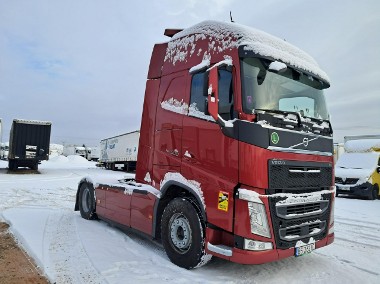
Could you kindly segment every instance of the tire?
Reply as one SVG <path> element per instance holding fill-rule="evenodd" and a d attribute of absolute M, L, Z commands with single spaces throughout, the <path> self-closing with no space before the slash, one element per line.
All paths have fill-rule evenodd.
<path fill-rule="evenodd" d="M 33 170 L 36 170 L 37 172 L 38 168 L 38 163 L 37 163 L 31 166 L 32 171 Z"/>
<path fill-rule="evenodd" d="M 98 219 L 97 218 L 95 211 L 96 208 L 94 189 L 92 185 L 88 183 L 84 183 L 80 186 L 79 197 L 79 207 L 80 213 L 82 218 L 90 220 L 94 219 Z"/>
<path fill-rule="evenodd" d="M 205 252 L 205 225 L 203 220 L 200 215 L 190 201 L 182 198 L 176 198 L 171 201 L 164 210 L 161 221 L 161 236 L 163 245 L 168 256 L 171 262 L 182 268 L 191 269 L 205 265 L 211 258 L 211 256 Z"/>
<path fill-rule="evenodd" d="M 17 163 L 15 160 L 9 160 L 9 165 L 8 163 L 9 170 L 13 171 L 17 169 L 18 168 Z"/>
<path fill-rule="evenodd" d="M 10 171 L 14 170 L 14 165 L 13 160 L 9 160 L 8 163 L 8 168 Z"/>
<path fill-rule="evenodd" d="M 374 201 L 376 199 L 380 199 L 379 192 L 379 188 L 377 184 L 374 186 L 373 194 L 374 196 Z"/>
<path fill-rule="evenodd" d="M 373 187 L 373 188 L 368 197 L 369 200 L 375 200 L 378 196 L 378 188 L 375 184 Z"/>

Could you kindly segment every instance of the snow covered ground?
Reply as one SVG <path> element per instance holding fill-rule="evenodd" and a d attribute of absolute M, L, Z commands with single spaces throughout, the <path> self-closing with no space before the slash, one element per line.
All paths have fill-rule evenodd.
<path fill-rule="evenodd" d="M 380 200 L 370 201 L 338 197 L 335 207 L 335 227 L 336 239 L 332 245 L 315 251 L 309 255 L 256 266 L 250 265 L 242 265 L 215 258 L 205 267 L 189 271 L 179 268 L 169 261 L 162 247 L 149 240 L 130 233 L 126 234 L 100 221 L 88 221 L 81 218 L 79 212 L 73 211 L 78 180 L 89 174 L 100 173 L 117 178 L 124 177 L 125 173 L 108 171 L 96 168 L 94 163 L 75 157 L 68 158 L 60 156 L 40 164 L 40 174 L 7 174 L 7 163 L 0 160 L 0 219 L 9 222 L 11 230 L 19 242 L 36 261 L 51 282 L 64 283 L 224 283 L 380 283 L 380 221 L 379 217 L 380 207 Z"/>

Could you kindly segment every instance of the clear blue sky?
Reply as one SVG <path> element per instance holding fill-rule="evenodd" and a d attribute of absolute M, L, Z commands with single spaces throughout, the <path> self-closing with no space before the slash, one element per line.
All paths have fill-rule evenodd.
<path fill-rule="evenodd" d="M 3 120 L 3 141 L 7 141 L 12 118 L 52 121 L 52 142 L 96 145 L 101 139 L 134 130 L 139 128 L 147 71 L 152 48 L 155 43 L 168 40 L 163 35 L 164 28 L 185 28 L 207 19 L 229 21 L 229 10 L 236 22 L 262 30 L 284 39 L 304 50 L 314 57 L 331 79 L 331 88 L 325 91 L 335 133 L 335 141 L 342 141 L 344 135 L 367 134 L 380 134 L 380 1 L 374 0 L 352 1 L 333 1 L 275 0 L 270 1 L 198 0 L 178 1 L 174 0 L 135 2 L 128 1 L 82 0 L 51 1 L 47 0 L 0 0 L 0 116 Z"/>

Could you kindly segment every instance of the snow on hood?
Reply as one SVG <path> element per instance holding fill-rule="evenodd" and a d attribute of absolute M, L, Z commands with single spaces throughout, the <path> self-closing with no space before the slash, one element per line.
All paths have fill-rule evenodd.
<path fill-rule="evenodd" d="M 203 51 L 200 49 L 197 54 L 204 51 L 204 55 L 216 52 L 221 52 L 225 50 L 241 46 L 245 46 L 245 50 L 252 51 L 262 56 L 269 57 L 290 65 L 296 68 L 301 69 L 314 74 L 329 83 L 330 81 L 326 73 L 321 69 L 313 58 L 305 52 L 285 41 L 281 39 L 259 30 L 239 24 L 214 21 L 205 21 L 200 23 L 175 34 L 169 42 L 164 61 L 168 60 L 174 64 L 178 61 L 186 61 L 188 56 L 192 56 L 195 52 L 196 47 L 195 42 L 199 40 L 203 40 L 209 38 L 213 41 L 208 45 L 208 50 Z"/>
<path fill-rule="evenodd" d="M 376 150 L 380 150 L 380 139 L 362 139 L 360 140 L 350 140 L 345 143 L 344 147 L 346 152 L 368 152 Z"/>
<path fill-rule="evenodd" d="M 376 168 L 378 164 L 379 157 L 379 153 L 373 152 L 369 152 L 367 153 L 344 153 L 339 159 L 335 167 L 335 173 L 336 177 L 345 178 L 359 178 L 358 184 L 365 182 L 372 174 Z"/>

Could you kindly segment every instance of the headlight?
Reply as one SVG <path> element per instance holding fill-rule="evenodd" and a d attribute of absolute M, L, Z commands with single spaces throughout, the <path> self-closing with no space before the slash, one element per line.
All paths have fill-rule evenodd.
<path fill-rule="evenodd" d="M 254 202 L 248 202 L 248 208 L 250 217 L 251 231 L 254 235 L 255 234 L 269 238 L 271 237 L 271 235 L 266 214 L 265 207 L 263 204 L 259 204 Z"/>

